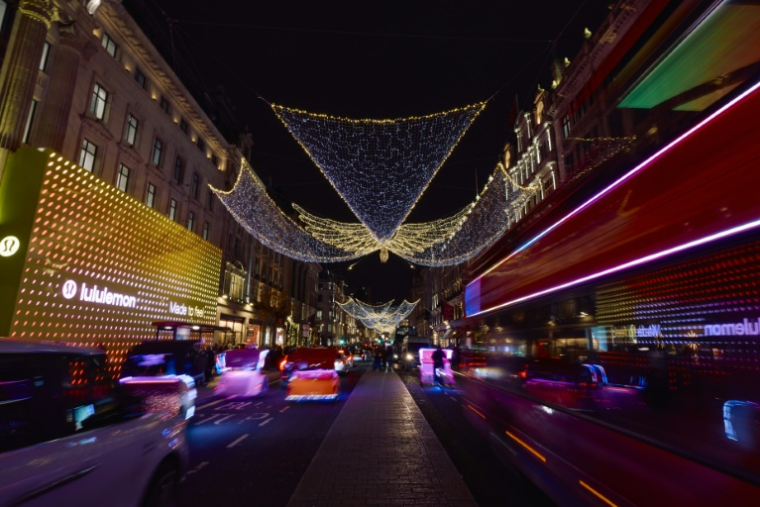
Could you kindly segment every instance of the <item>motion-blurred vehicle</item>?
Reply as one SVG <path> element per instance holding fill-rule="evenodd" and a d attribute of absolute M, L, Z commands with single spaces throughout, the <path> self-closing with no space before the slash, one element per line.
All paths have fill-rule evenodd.
<path fill-rule="evenodd" d="M 423 336 L 405 336 L 402 341 L 400 353 L 400 360 L 405 370 L 410 370 L 421 365 L 419 351 L 423 348 L 427 348 L 431 346 L 431 344 L 428 338 Z"/>
<path fill-rule="evenodd" d="M 185 435 L 186 424 L 182 418 L 166 413 L 148 412 L 139 399 L 124 394 L 109 372 L 105 352 L 101 349 L 5 339 L 0 339 L 0 485 L 0 506 L 44 507 L 58 505 L 133 507 L 137 505 L 152 506 L 176 505 L 179 481 L 187 467 L 188 451 Z"/>
<path fill-rule="evenodd" d="M 142 343 L 129 351 L 123 365 L 119 381 L 127 393 L 143 398 L 148 409 L 152 411 L 172 411 L 182 414 L 186 419 L 194 416 L 197 394 L 196 385 L 203 385 L 205 381 L 207 356 L 198 350 L 196 343 L 191 341 L 156 340 Z"/>
<path fill-rule="evenodd" d="M 343 354 L 345 356 L 346 364 L 347 364 L 349 368 L 353 368 L 355 359 L 355 356 L 350 349 L 340 349 L 338 352 Z"/>
<path fill-rule="evenodd" d="M 346 355 L 344 352 L 339 350 L 336 354 L 334 364 L 334 368 L 337 373 L 342 374 L 347 373 L 349 369 L 353 366 L 353 362 L 350 356 Z"/>
<path fill-rule="evenodd" d="M 337 400 L 339 391 L 339 380 L 336 368 L 339 356 L 337 350 L 330 348 L 298 348 L 288 354 L 281 364 L 281 381 L 285 384 L 288 391 L 286 399 L 291 401 L 304 400 Z"/>
<path fill-rule="evenodd" d="M 267 375 L 262 372 L 269 350 L 262 350 L 250 349 L 238 349 L 227 351 L 225 355 L 225 366 L 215 389 L 216 394 L 223 395 L 237 395 L 241 397 L 252 397 L 262 395 L 269 390 L 269 381 Z"/>
<path fill-rule="evenodd" d="M 421 348 L 419 350 L 420 362 L 420 385 L 435 385 L 435 376 L 433 354 L 436 350 L 432 348 Z M 454 385 L 454 376 L 451 367 L 451 360 L 454 352 L 450 349 L 442 349 L 444 354 L 443 362 L 444 364 L 443 368 L 440 368 L 438 373 L 440 381 L 443 385 L 451 386 Z"/>

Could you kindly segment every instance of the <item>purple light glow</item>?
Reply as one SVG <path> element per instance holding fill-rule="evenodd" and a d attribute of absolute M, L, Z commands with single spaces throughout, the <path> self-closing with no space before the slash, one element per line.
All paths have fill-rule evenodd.
<path fill-rule="evenodd" d="M 468 286 L 478 282 L 483 277 L 546 235 L 608 193 L 676 146 L 752 93 L 760 87 L 760 82 L 758 82 L 672 141 L 638 165 L 580 205 L 576 208 L 543 231 L 519 247 L 513 252 L 472 281 Z M 482 310 L 472 315 L 476 315 L 490 310 Z M 491 309 L 491 310 L 505 306 L 506 304 Z"/>

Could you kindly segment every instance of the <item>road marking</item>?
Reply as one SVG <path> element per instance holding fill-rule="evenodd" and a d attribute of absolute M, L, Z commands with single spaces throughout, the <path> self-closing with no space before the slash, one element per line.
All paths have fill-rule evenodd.
<path fill-rule="evenodd" d="M 245 434 L 243 435 L 231 443 L 227 445 L 227 448 L 231 448 L 235 446 L 239 443 L 245 439 L 249 436 L 249 434 Z"/>
<path fill-rule="evenodd" d="M 278 412 L 282 413 L 289 409 L 290 407 L 291 406 L 287 406 L 285 407 Z"/>
<path fill-rule="evenodd" d="M 254 407 L 255 407 L 262 404 L 264 402 L 260 401 L 256 403 L 255 402 Z"/>
<path fill-rule="evenodd" d="M 229 418 L 234 416 L 236 414 L 230 414 L 214 422 L 214 425 L 218 425 L 219 424 L 223 421 Z"/>
<path fill-rule="evenodd" d="M 218 400 L 213 402 L 212 402 L 197 408 L 196 410 L 201 410 L 211 406 L 215 405 L 224 401 L 226 400 Z"/>
<path fill-rule="evenodd" d="M 195 425 L 199 425 L 207 422 L 213 419 L 222 415 L 224 414 L 214 414 L 209 417 L 200 421 L 195 423 Z"/>
<path fill-rule="evenodd" d="M 246 418 L 245 420 L 261 420 L 266 418 L 271 414 L 267 413 L 257 413 L 247 417 Z"/>
<path fill-rule="evenodd" d="M 259 426 L 263 426 L 267 424 L 269 422 L 273 420 L 273 418 L 270 418 L 263 421 L 259 424 Z"/>
<path fill-rule="evenodd" d="M 219 407 L 215 408 L 215 410 L 241 410 L 247 406 L 251 404 L 251 402 L 231 402 L 226 404 Z"/>

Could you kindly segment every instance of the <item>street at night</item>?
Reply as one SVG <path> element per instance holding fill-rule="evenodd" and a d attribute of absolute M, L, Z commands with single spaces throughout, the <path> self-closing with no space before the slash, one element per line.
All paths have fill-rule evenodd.
<path fill-rule="evenodd" d="M 0 0 L 0 507 L 145 507 L 582 506 L 590 507 L 760 505 L 760 130 L 760 2 L 729 0 L 414 1 L 294 3 L 228 0 L 217 5 L 179 0 Z"/>

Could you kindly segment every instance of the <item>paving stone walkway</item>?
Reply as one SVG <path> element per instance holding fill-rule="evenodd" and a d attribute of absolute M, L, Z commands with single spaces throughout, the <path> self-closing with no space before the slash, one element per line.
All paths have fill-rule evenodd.
<path fill-rule="evenodd" d="M 368 371 L 362 376 L 317 452 L 289 502 L 287 507 L 357 506 L 373 505 L 392 506 L 433 505 L 441 506 L 472 507 L 477 505 L 458 472 L 399 377 L 393 372 Z"/>

